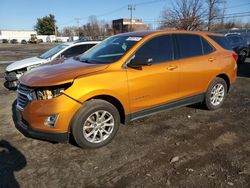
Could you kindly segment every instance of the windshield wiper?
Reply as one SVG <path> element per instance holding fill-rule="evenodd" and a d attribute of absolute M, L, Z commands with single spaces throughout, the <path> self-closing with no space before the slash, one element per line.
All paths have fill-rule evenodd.
<path fill-rule="evenodd" d="M 91 62 L 87 59 L 85 59 L 81 60 L 80 58 L 77 60 L 80 60 L 80 62 L 89 63 L 87 64 L 92 64 L 92 62 Z"/>
<path fill-rule="evenodd" d="M 75 60 L 79 60 L 80 59 L 79 56 L 76 56 L 72 58 Z"/>

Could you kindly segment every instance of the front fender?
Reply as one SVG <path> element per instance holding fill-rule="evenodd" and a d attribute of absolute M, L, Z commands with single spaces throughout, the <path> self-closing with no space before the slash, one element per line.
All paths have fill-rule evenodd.
<path fill-rule="evenodd" d="M 126 114 L 127 113 L 129 112 L 129 101 L 128 88 L 126 76 L 126 72 L 123 70 L 119 70 L 121 71 L 104 72 L 93 74 L 75 79 L 72 86 L 65 91 L 65 94 L 82 103 L 94 97 L 102 95 L 110 96 L 116 98 L 122 105 Z"/>

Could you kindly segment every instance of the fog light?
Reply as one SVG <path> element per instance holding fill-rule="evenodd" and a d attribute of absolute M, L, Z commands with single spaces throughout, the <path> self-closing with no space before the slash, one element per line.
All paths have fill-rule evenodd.
<path fill-rule="evenodd" d="M 56 122 L 58 118 L 59 115 L 57 114 L 52 115 L 48 116 L 45 120 L 45 125 L 50 127 L 55 128 L 56 126 Z"/>

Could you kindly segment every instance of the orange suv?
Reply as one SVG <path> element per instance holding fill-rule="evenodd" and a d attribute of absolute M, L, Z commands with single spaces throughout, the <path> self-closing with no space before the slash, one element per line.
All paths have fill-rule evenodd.
<path fill-rule="evenodd" d="M 203 103 L 210 110 L 218 109 L 223 103 L 231 85 L 236 79 L 236 73 L 237 67 L 236 62 L 237 56 L 232 50 L 226 38 L 221 35 L 209 33 L 185 31 L 145 31 L 120 34 L 109 38 L 80 56 L 51 63 L 32 70 L 21 77 L 18 88 L 17 105 L 18 119 L 17 128 L 25 135 L 30 137 L 61 142 L 67 142 L 71 134 L 80 147 L 96 148 L 105 145 L 113 139 L 118 129 L 120 123 L 125 124 L 137 119 L 178 106 L 183 106 L 195 103 Z"/>

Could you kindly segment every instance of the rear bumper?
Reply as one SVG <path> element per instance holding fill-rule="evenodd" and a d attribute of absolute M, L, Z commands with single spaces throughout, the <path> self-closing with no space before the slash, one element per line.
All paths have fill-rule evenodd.
<path fill-rule="evenodd" d="M 19 110 L 17 108 L 16 113 L 17 117 L 17 121 L 15 123 L 16 128 L 25 136 L 27 137 L 50 141 L 64 143 L 68 143 L 69 139 L 69 132 L 61 133 L 50 133 L 38 131 L 31 128 L 27 122 L 24 122 L 26 121 L 22 119 L 22 116 Z"/>

